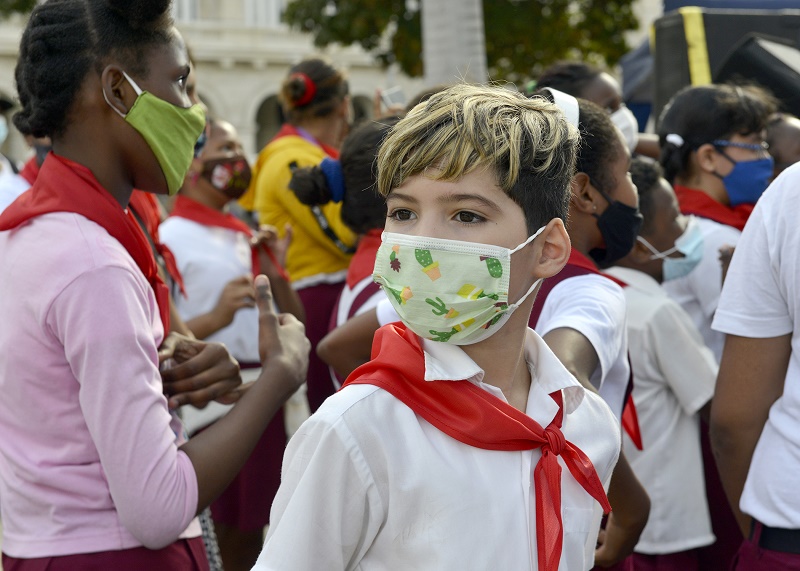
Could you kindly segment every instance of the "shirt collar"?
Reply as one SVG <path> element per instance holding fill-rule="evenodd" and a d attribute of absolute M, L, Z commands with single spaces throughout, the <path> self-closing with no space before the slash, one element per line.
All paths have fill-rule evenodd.
<path fill-rule="evenodd" d="M 545 342 L 536 332 L 529 328 L 526 330 L 525 355 L 532 379 L 526 413 L 544 426 L 551 421 L 557 411 L 557 406 L 551 398 L 546 398 L 551 393 L 562 390 L 564 397 L 564 412 L 569 415 L 583 401 L 584 389 L 571 373 L 565 368 Z M 425 362 L 425 381 L 444 381 L 467 380 L 503 399 L 501 391 L 491 389 L 483 382 L 484 370 L 476 363 L 457 345 L 422 339 Z"/>
<path fill-rule="evenodd" d="M 615 266 L 603 271 L 627 283 L 629 287 L 632 287 L 650 295 L 662 296 L 666 294 L 660 284 L 653 278 L 649 275 L 638 270 L 617 266 Z"/>

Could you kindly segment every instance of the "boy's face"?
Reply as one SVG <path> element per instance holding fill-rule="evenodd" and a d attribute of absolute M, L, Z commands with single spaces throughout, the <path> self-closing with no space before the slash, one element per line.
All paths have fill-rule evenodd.
<path fill-rule="evenodd" d="M 478 169 L 454 181 L 437 181 L 422 175 L 412 176 L 399 187 L 391 191 L 387 198 L 387 218 L 385 230 L 394 233 L 496 245 L 512 249 L 523 243 L 528 237 L 524 211 L 497 184 L 494 172 L 490 169 Z M 520 298 L 534 281 L 550 271 L 542 269 L 540 259 L 544 257 L 551 225 L 563 227 L 559 219 L 548 223 L 548 228 L 529 245 L 512 255 L 512 269 L 510 277 L 509 298 L 512 302 Z M 568 239 L 564 234 L 566 250 L 568 255 Z"/>

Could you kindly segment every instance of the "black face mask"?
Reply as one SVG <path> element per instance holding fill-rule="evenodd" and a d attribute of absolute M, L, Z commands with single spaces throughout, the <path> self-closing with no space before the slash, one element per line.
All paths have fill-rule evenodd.
<path fill-rule="evenodd" d="M 603 269 L 613 266 L 616 262 L 626 256 L 633 249 L 644 219 L 638 209 L 613 200 L 601 190 L 601 194 L 610 204 L 601 215 L 594 215 L 597 219 L 597 225 L 605 242 L 605 248 L 592 249 L 589 253 L 590 257 Z"/>

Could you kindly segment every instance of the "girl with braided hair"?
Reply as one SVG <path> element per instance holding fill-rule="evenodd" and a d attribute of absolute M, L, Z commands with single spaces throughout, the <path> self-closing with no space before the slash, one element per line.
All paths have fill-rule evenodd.
<path fill-rule="evenodd" d="M 172 384 L 174 391 L 203 380 L 190 360 L 208 345 L 175 336 L 162 345 L 169 323 L 167 288 L 159 277 L 149 244 L 127 207 L 133 188 L 161 194 L 174 193 L 182 183 L 206 119 L 200 107 L 191 106 L 185 89 L 189 66 L 186 49 L 169 16 L 170 0 L 49 0 L 35 7 L 22 38 L 16 76 L 21 107 L 14 121 L 22 132 L 51 137 L 53 146 L 33 186 L 0 215 L 0 254 L 5 270 L 0 286 L 0 393 L 0 506 L 4 525 L 3 567 L 6 571 L 96 569 L 209 569 L 195 516 L 219 494 L 238 471 L 276 410 L 304 379 L 308 344 L 296 319 L 273 314 L 268 280 L 261 276 L 256 281 L 262 374 L 225 419 L 187 443 L 178 418 L 169 412 L 180 400 L 164 398 L 161 385 Z"/>

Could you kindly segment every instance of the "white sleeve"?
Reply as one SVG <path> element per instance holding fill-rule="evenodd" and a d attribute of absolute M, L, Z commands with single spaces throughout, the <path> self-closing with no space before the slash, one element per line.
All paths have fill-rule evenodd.
<path fill-rule="evenodd" d="M 317 571 L 321 569 L 355 569 L 372 543 L 384 520 L 385 510 L 370 468 L 343 418 L 326 419 L 318 413 L 305 422 L 290 440 L 284 457 L 280 487 L 275 498 L 270 515 L 270 526 L 263 549 L 253 571 L 279 570 L 284 571 Z"/>
<path fill-rule="evenodd" d="M 779 234 L 796 233 L 796 227 L 787 229 L 783 220 L 776 220 L 770 215 L 774 211 L 780 212 L 786 206 L 776 199 L 781 198 L 780 190 L 795 192 L 795 188 L 783 189 L 779 187 L 765 193 L 757 204 L 745 228 L 738 246 L 735 250 L 723 289 L 718 309 L 712 325 L 715 330 L 725 333 L 754 338 L 774 337 L 790 333 L 793 329 L 791 314 L 780 284 L 781 241 L 791 238 Z M 794 267 L 795 259 L 785 259 L 783 263 Z M 796 221 L 790 220 L 787 224 L 794 225 Z M 778 233 L 775 241 L 770 238 Z M 784 182 L 787 178 L 778 178 Z"/>
<path fill-rule="evenodd" d="M 588 339 L 598 356 L 602 379 L 608 374 L 622 353 L 627 353 L 626 321 L 626 301 L 621 287 L 610 279 L 599 275 L 586 275 L 566 279 L 554 287 L 547 297 L 535 330 L 541 337 L 558 328 L 568 328 L 576 330 Z"/>
<path fill-rule="evenodd" d="M 713 354 L 704 344 L 702 338 L 686 312 L 671 299 L 654 314 L 648 328 L 648 333 L 652 340 L 651 346 L 655 349 L 657 362 L 670 388 L 677 398 L 681 406 L 688 415 L 694 414 L 713 397 L 717 372 L 717 367 Z"/>

